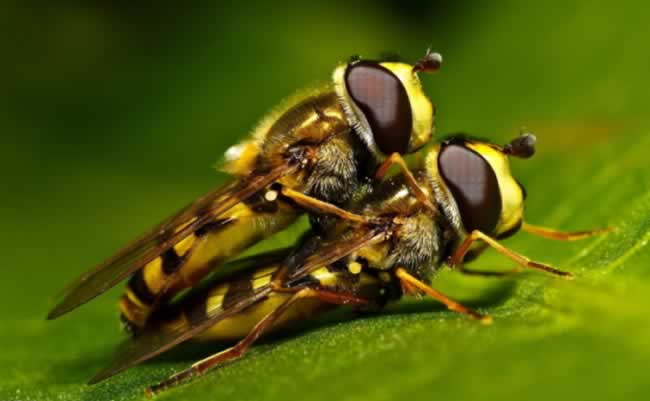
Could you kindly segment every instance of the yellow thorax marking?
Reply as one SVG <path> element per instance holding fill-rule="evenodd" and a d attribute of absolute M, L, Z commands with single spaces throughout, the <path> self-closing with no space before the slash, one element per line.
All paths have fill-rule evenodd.
<path fill-rule="evenodd" d="M 362 267 L 361 263 L 354 261 L 352 262 L 350 262 L 347 266 L 350 273 L 355 274 L 355 275 L 360 273 L 362 269 Z"/>

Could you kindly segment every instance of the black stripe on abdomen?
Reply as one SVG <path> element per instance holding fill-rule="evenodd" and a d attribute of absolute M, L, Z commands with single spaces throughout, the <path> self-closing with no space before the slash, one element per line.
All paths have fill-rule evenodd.
<path fill-rule="evenodd" d="M 184 258 L 179 256 L 173 247 L 161 254 L 161 262 L 162 270 L 166 275 L 170 275 L 176 272 L 181 265 Z"/>
<path fill-rule="evenodd" d="M 222 306 L 223 309 L 226 310 L 241 300 L 251 296 L 254 293 L 251 279 L 247 277 L 236 280 L 230 283 L 227 291 L 223 299 Z"/>
<path fill-rule="evenodd" d="M 156 300 L 156 296 L 150 289 L 146 283 L 144 277 L 144 269 L 138 269 L 131 278 L 128 285 L 131 290 L 136 297 L 144 304 L 148 305 L 152 305 Z"/>
<path fill-rule="evenodd" d="M 194 234 L 199 238 L 200 238 L 211 232 L 221 229 L 226 226 L 234 222 L 237 219 L 231 218 L 224 218 L 205 224 L 196 230 L 195 230 Z"/>

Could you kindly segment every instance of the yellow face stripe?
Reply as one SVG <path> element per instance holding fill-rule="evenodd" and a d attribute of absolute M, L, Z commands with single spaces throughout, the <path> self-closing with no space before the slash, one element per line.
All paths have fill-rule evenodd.
<path fill-rule="evenodd" d="M 481 155 L 489 164 L 493 170 L 497 179 L 502 202 L 501 214 L 494 234 L 497 235 L 506 232 L 515 227 L 520 223 L 523 217 L 524 207 L 523 193 L 519 185 L 512 175 L 508 157 L 498 148 L 491 144 L 474 142 L 467 142 L 466 146 Z M 453 219 L 452 223 L 456 228 L 464 231 L 457 208 L 454 201 L 438 171 L 438 157 L 440 145 L 429 151 L 425 163 L 427 173 L 432 180 L 437 196 L 444 196 L 447 201 L 442 203 L 447 215 Z"/>
<path fill-rule="evenodd" d="M 508 156 L 496 148 L 490 145 L 481 143 L 468 143 L 467 146 L 485 158 L 492 168 L 497 178 L 502 201 L 502 211 L 495 231 L 497 235 L 507 231 L 519 224 L 523 217 L 524 205 L 523 194 L 521 188 L 512 175 L 509 162 Z"/>
<path fill-rule="evenodd" d="M 396 62 L 385 62 L 380 64 L 391 71 L 402 83 L 408 95 L 412 113 L 412 132 L 409 147 L 410 152 L 414 151 L 428 143 L 433 134 L 433 130 L 434 110 L 431 102 L 424 92 L 421 83 L 417 74 L 413 72 L 413 66 L 409 64 Z"/>

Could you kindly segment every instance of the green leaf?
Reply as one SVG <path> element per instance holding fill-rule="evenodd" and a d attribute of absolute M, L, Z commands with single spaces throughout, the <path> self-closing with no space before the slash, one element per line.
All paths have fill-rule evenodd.
<path fill-rule="evenodd" d="M 246 131 L 265 109 L 303 83 L 326 78 L 333 63 L 349 53 L 371 54 L 393 47 L 414 60 L 430 42 L 446 59 L 441 73 L 422 79 L 438 106 L 438 132 L 468 131 L 504 143 L 525 126 L 539 136 L 537 156 L 514 163 L 513 170 L 528 189 L 527 219 L 532 223 L 571 230 L 614 225 L 616 232 L 582 242 L 558 243 L 520 233 L 505 244 L 528 256 L 576 273 L 576 280 L 566 281 L 530 271 L 508 279 L 467 278 L 445 270 L 434 283 L 438 290 L 494 316 L 494 325 L 487 327 L 445 310 L 431 300 L 404 300 L 379 314 L 358 317 L 344 310 L 263 341 L 242 359 L 159 397 L 164 400 L 252 400 L 527 399 L 644 400 L 650 398 L 650 311 L 650 126 L 647 76 L 650 66 L 646 40 L 648 6 L 625 1 L 614 8 L 582 1 L 536 4 L 520 2 L 476 3 L 471 7 L 422 5 L 410 11 L 370 1 L 358 10 L 349 5 L 311 4 L 294 9 L 258 4 L 239 9 L 208 8 L 209 12 L 132 14 L 149 22 L 151 36 L 123 24 L 120 15 L 73 7 L 42 18 L 50 23 L 25 46 L 11 46 L 9 66 L 22 77 L 8 83 L 9 113 L 0 120 L 0 128 L 11 135 L 0 140 L 2 170 L 8 172 L 0 205 L 3 283 L 0 293 L 0 400 L 143 400 L 143 389 L 197 360 L 225 348 L 224 344 L 189 344 L 93 388 L 83 384 L 107 363 L 120 338 L 115 304 L 120 288 L 108 293 L 57 322 L 43 320 L 57 289 L 140 231 L 218 182 L 208 166 Z M 491 251 L 479 260 L 475 268 L 509 268 L 512 263 Z M 14 9 L 11 29 L 21 34 L 34 16 Z M 300 229 L 295 228 L 261 247 L 290 243 Z M 31 54 L 61 54 L 60 59 L 28 63 Z"/>

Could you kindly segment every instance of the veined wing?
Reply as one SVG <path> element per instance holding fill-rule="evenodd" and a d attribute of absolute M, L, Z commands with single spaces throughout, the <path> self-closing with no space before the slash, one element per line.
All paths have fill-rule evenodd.
<path fill-rule="evenodd" d="M 228 294 L 228 301 L 226 305 L 222 302 L 219 306 L 207 311 L 205 302 L 207 294 L 214 286 L 219 284 L 219 280 L 211 283 L 203 283 L 202 288 L 193 289 L 179 304 L 186 316 L 190 316 L 186 324 L 180 325 L 164 326 L 159 323 L 155 325 L 149 326 L 132 338 L 124 341 L 120 346 L 112 363 L 90 380 L 89 384 L 95 384 L 158 355 L 185 341 L 189 340 L 220 321 L 236 314 L 250 306 L 262 300 L 271 292 L 271 288 L 268 284 L 254 290 L 245 287 L 229 289 Z M 234 261 L 225 265 L 225 269 L 243 272 L 280 263 L 290 252 L 291 248 L 285 248 Z M 174 305 L 168 310 L 163 313 L 173 313 Z M 264 274 L 271 275 L 274 271 L 270 271 Z"/>
<path fill-rule="evenodd" d="M 288 281 L 297 280 L 316 269 L 331 264 L 363 248 L 383 241 L 388 237 L 389 233 L 385 229 L 367 227 L 365 228 L 357 228 L 341 238 L 334 241 L 326 242 L 311 254 L 302 260 L 297 262 L 295 266 L 290 266 L 290 272 L 288 277 Z"/>
<path fill-rule="evenodd" d="M 241 312 L 252 305 L 266 298 L 273 291 L 269 283 L 253 290 L 248 286 L 236 287 L 235 293 L 228 292 L 228 302 L 226 308 L 222 304 L 206 312 L 206 293 L 220 283 L 218 281 L 194 289 L 178 304 L 185 308 L 185 316 L 191 316 L 186 323 L 165 328 L 158 325 L 150 325 L 131 339 L 124 342 L 119 348 L 115 358 L 111 365 L 91 379 L 90 384 L 97 383 L 156 356 L 196 336 L 224 319 Z M 314 253 L 298 261 L 298 265 L 293 266 L 288 280 L 296 280 L 318 268 L 334 262 L 362 248 L 384 240 L 388 234 L 383 230 L 367 228 L 360 230 L 355 230 L 338 240 L 325 243 Z M 285 261 L 292 251 L 291 247 L 281 250 L 259 255 L 233 262 L 239 265 L 237 270 L 245 272 L 249 269 L 267 266 Z M 161 315 L 173 310 L 173 305 L 170 309 L 157 311 Z M 266 274 L 272 275 L 277 270 L 273 269 Z"/>
<path fill-rule="evenodd" d="M 292 171 L 295 167 L 287 165 L 282 165 L 265 174 L 261 174 L 237 181 L 204 195 L 142 236 L 90 271 L 83 275 L 70 285 L 63 298 L 49 314 L 47 319 L 54 319 L 70 311 L 103 293 L 164 252 L 168 250 L 191 233 L 209 223 L 241 201 L 251 196 L 266 186 Z"/>

